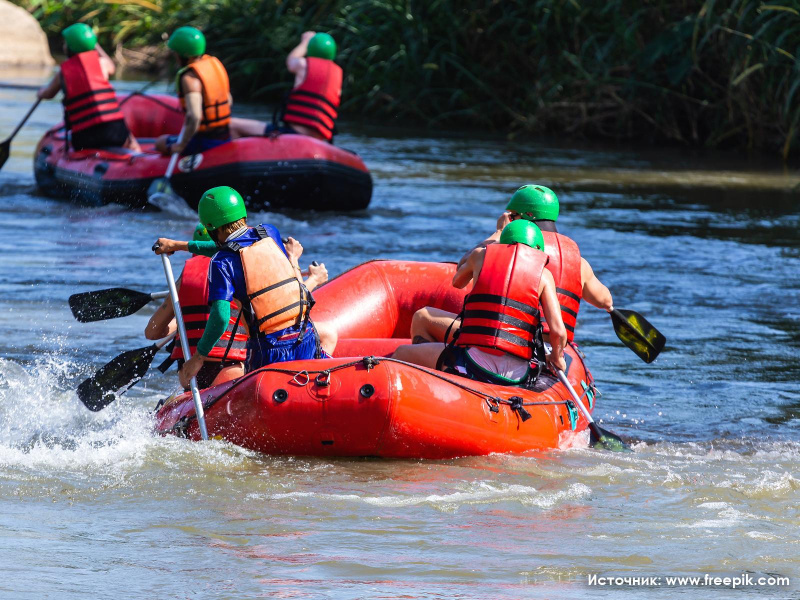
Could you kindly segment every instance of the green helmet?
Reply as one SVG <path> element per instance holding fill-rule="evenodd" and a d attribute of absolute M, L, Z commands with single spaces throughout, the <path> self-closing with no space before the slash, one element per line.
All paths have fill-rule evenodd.
<path fill-rule="evenodd" d="M 206 40 L 204 34 L 196 28 L 187 26 L 183 26 L 175 30 L 170 37 L 167 43 L 168 47 L 182 57 L 187 58 L 205 55 L 206 47 Z"/>
<path fill-rule="evenodd" d="M 97 38 L 91 27 L 83 23 L 76 23 L 62 30 L 62 35 L 66 43 L 68 50 L 75 54 L 88 51 L 93 50 L 97 44 Z"/>
<path fill-rule="evenodd" d="M 308 44 L 307 51 L 307 56 L 331 60 L 335 60 L 337 49 L 336 44 L 332 36 L 326 33 L 316 33 L 311 39 Z"/>
<path fill-rule="evenodd" d="M 220 186 L 208 190 L 202 197 L 198 206 L 198 213 L 201 224 L 205 226 L 208 231 L 214 231 L 220 227 L 246 217 L 247 213 L 244 201 L 239 193 L 229 186 Z"/>
<path fill-rule="evenodd" d="M 506 210 L 518 212 L 524 219 L 531 220 L 546 220 L 557 221 L 559 213 L 559 202 L 555 193 L 550 189 L 544 186 L 532 184 L 520 187 L 512 196 L 506 207 Z"/>
<path fill-rule="evenodd" d="M 193 241 L 212 241 L 212 239 L 208 232 L 206 228 L 202 223 L 198 223 L 195 229 L 193 236 Z"/>
<path fill-rule="evenodd" d="M 499 244 L 508 244 L 521 243 L 544 252 L 545 247 L 543 235 L 540 229 L 536 224 L 526 220 L 520 219 L 510 223 L 503 229 L 499 239 Z"/>

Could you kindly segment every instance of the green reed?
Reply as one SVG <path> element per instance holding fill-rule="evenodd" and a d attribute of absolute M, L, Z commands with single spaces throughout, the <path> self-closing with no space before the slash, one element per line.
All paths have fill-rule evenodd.
<path fill-rule="evenodd" d="M 103 43 L 131 47 L 161 43 L 164 35 L 180 24 L 192 24 L 206 30 L 210 51 L 225 61 L 238 97 L 277 102 L 291 81 L 284 68 L 285 55 L 306 29 L 328 30 L 341 47 L 338 61 L 346 71 L 343 112 L 375 115 L 395 122 L 412 121 L 435 125 L 471 125 L 515 134 L 525 132 L 771 150 L 790 155 L 800 120 L 798 52 L 800 48 L 800 5 L 799 1 L 705 0 L 262 0 L 16 0 L 35 14 L 51 37 L 72 21 L 83 20 L 97 27 Z"/>

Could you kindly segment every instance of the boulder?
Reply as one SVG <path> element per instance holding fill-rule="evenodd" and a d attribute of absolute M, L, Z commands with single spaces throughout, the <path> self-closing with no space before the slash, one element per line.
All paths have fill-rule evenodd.
<path fill-rule="evenodd" d="M 6 67 L 39 66 L 53 65 L 54 61 L 50 53 L 47 38 L 36 19 L 21 7 L 16 6 L 5 0 L 0 0 L 0 65 Z"/>

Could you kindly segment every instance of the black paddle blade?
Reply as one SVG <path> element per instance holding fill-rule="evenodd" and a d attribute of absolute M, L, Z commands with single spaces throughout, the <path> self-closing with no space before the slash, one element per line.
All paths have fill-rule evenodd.
<path fill-rule="evenodd" d="M 118 396 L 137 383 L 146 373 L 159 349 L 158 345 L 154 344 L 150 346 L 125 352 L 117 356 L 96 372 L 94 376 L 90 377 L 80 384 L 77 391 L 79 398 L 90 411 L 100 411 L 111 403 Z"/>
<path fill-rule="evenodd" d="M 615 309 L 610 314 L 615 331 L 619 339 L 645 362 L 650 363 L 658 356 L 665 346 L 666 338 L 639 313 L 629 310 Z"/>
<path fill-rule="evenodd" d="M 602 428 L 595 423 L 590 423 L 590 447 L 597 449 L 602 449 L 615 452 L 632 452 L 631 448 L 617 435 Z"/>
<path fill-rule="evenodd" d="M 128 316 L 138 311 L 153 299 L 150 294 L 124 288 L 112 288 L 81 293 L 70 296 L 68 302 L 74 316 L 79 322 L 91 322 Z"/>
<path fill-rule="evenodd" d="M 0 144 L 0 169 L 5 164 L 8 159 L 10 155 L 10 139 L 5 141 Z"/>

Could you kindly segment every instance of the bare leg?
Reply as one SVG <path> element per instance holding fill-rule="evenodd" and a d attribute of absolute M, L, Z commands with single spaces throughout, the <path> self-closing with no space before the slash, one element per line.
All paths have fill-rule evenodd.
<path fill-rule="evenodd" d="M 248 137 L 263 136 L 266 126 L 265 122 L 253 119 L 232 118 L 229 125 L 230 134 L 232 139 L 236 139 L 242 137 Z"/>
<path fill-rule="evenodd" d="M 396 359 L 435 369 L 440 355 L 445 348 L 445 344 L 441 343 L 421 343 L 423 344 L 403 345 L 397 348 L 392 357 Z"/>
<path fill-rule="evenodd" d="M 211 385 L 213 386 L 242 377 L 245 373 L 244 364 L 240 362 L 232 365 L 222 368 L 213 381 Z"/>
<path fill-rule="evenodd" d="M 338 333 L 334 328 L 334 327 L 326 323 L 316 323 L 315 321 L 314 325 L 320 340 L 320 344 L 325 352 L 332 356 L 338 341 Z"/>
<path fill-rule="evenodd" d="M 425 307 L 416 311 L 412 318 L 411 331 L 411 336 L 414 343 L 435 342 L 447 342 L 451 341 L 453 336 L 460 326 L 460 321 L 454 322 L 458 316 L 454 313 L 431 307 Z M 448 328 L 452 326 L 448 340 L 444 340 Z"/>
<path fill-rule="evenodd" d="M 138 153 L 143 152 L 137 140 L 134 135 L 130 133 L 123 147 L 131 150 Z"/>

